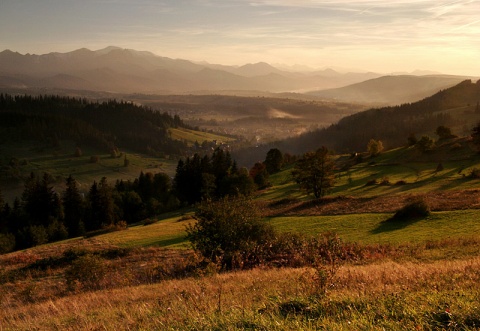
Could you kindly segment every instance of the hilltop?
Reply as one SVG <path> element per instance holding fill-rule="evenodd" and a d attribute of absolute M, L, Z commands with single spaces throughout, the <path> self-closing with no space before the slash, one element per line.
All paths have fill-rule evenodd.
<path fill-rule="evenodd" d="M 397 105 L 415 102 L 431 95 L 443 89 L 449 88 L 469 78 L 468 77 L 439 75 L 413 76 L 414 75 L 398 75 L 396 76 L 383 76 L 343 87 L 318 91 L 312 91 L 307 94 L 323 98 L 346 102 L 356 102 L 365 104 L 388 105 Z"/>

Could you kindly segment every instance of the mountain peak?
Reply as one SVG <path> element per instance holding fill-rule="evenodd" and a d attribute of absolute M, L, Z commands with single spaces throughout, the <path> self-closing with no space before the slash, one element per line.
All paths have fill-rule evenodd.
<path fill-rule="evenodd" d="M 237 67 L 236 73 L 240 75 L 247 76 L 264 76 L 273 73 L 278 73 L 282 72 L 278 69 L 265 62 L 260 62 L 256 63 L 252 63 L 246 64 L 238 68 Z"/>
<path fill-rule="evenodd" d="M 96 50 L 95 53 L 100 54 L 100 55 L 110 53 L 112 51 L 117 50 L 121 50 L 121 48 L 116 46 L 109 46 L 102 49 Z"/>

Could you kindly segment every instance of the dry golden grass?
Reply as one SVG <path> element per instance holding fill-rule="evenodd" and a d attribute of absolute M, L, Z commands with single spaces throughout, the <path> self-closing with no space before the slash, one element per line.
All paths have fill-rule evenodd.
<path fill-rule="evenodd" d="M 14 289 L 9 293 L 2 293 L 0 300 L 0 324 L 2 330 L 248 330 L 316 330 L 324 328 L 335 330 L 366 329 L 429 330 L 436 323 L 443 323 L 441 312 L 445 309 L 453 313 L 452 322 L 476 323 L 471 316 L 480 317 L 472 301 L 480 296 L 478 285 L 480 278 L 480 256 L 464 260 L 452 261 L 439 261 L 425 264 L 385 262 L 360 266 L 342 266 L 332 280 L 325 297 L 317 297 L 315 289 L 315 272 L 311 269 L 260 269 L 217 275 L 209 277 L 163 281 L 157 284 L 66 295 L 35 302 L 13 295 Z M 304 310 L 284 312 L 286 308 L 296 304 Z"/>

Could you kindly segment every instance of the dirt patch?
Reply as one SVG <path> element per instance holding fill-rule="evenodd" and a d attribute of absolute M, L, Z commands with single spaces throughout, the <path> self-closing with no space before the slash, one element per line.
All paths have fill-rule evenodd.
<path fill-rule="evenodd" d="M 264 216 L 286 216 L 301 215 L 305 216 L 324 215 L 338 215 L 360 213 L 386 213 L 395 212 L 409 202 L 422 198 L 426 200 L 432 211 L 442 211 L 466 209 L 480 209 L 480 190 L 463 190 L 461 191 L 437 192 L 432 192 L 425 194 L 410 194 L 390 196 L 390 195 L 365 198 L 358 198 L 349 196 L 329 197 L 308 201 L 284 200 L 285 201 L 264 202 L 261 207 Z"/>

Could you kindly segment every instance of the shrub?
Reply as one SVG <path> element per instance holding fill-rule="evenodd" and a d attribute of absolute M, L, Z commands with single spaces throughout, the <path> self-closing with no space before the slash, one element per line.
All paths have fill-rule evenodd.
<path fill-rule="evenodd" d="M 417 142 L 415 146 L 423 153 L 425 153 L 434 149 L 435 147 L 435 142 L 430 137 L 426 136 L 422 136 Z"/>
<path fill-rule="evenodd" d="M 48 235 L 45 227 L 41 226 L 29 226 L 22 229 L 19 234 L 17 238 L 17 244 L 19 248 L 24 248 L 33 247 L 39 245 L 44 244 L 48 242 Z"/>
<path fill-rule="evenodd" d="M 76 147 L 74 154 L 75 157 L 81 157 L 83 155 L 82 150 L 78 147 Z"/>
<path fill-rule="evenodd" d="M 3 254 L 8 253 L 14 250 L 15 246 L 15 236 L 12 234 L 8 233 L 6 234 L 0 233 L 0 255 Z"/>
<path fill-rule="evenodd" d="M 251 199 L 241 196 L 236 198 L 226 197 L 218 201 L 207 200 L 198 205 L 195 215 L 197 222 L 186 227 L 187 234 L 187 238 L 191 243 L 194 249 L 201 254 L 204 258 L 220 264 L 225 269 L 242 268 L 245 260 L 255 252 L 256 248 L 272 238 L 274 234 L 272 227 L 261 219 L 257 208 Z"/>
<path fill-rule="evenodd" d="M 383 144 L 380 140 L 378 140 L 370 139 L 369 143 L 367 145 L 367 150 L 368 154 L 372 157 L 379 155 L 383 150 L 384 149 Z"/>
<path fill-rule="evenodd" d="M 49 225 L 46 230 L 47 232 L 48 237 L 50 241 L 56 241 L 63 240 L 68 238 L 68 232 L 64 224 L 64 223 L 61 222 L 55 219 Z"/>
<path fill-rule="evenodd" d="M 480 169 L 476 168 L 473 168 L 470 173 L 469 177 L 473 179 L 480 179 Z"/>
<path fill-rule="evenodd" d="M 457 143 L 453 144 L 450 148 L 451 151 L 454 151 L 462 149 L 462 145 L 460 143 Z"/>
<path fill-rule="evenodd" d="M 89 162 L 92 163 L 98 163 L 99 161 L 99 156 L 97 155 L 92 155 L 90 158 Z"/>
<path fill-rule="evenodd" d="M 407 204 L 395 213 L 391 220 L 409 220 L 421 218 L 426 217 L 430 215 L 430 209 L 428 205 L 424 199 L 421 199 Z"/>
<path fill-rule="evenodd" d="M 103 281 L 104 281 L 107 271 L 104 263 L 100 257 L 89 254 L 85 254 L 77 258 L 65 272 L 65 277 L 68 290 L 72 291 L 79 290 L 95 290 L 100 289 Z"/>
<path fill-rule="evenodd" d="M 389 178 L 387 177 L 383 177 L 380 183 L 380 185 L 382 185 L 387 186 L 391 184 Z"/>
<path fill-rule="evenodd" d="M 367 181 L 368 182 L 364 185 L 366 186 L 370 186 L 377 185 L 378 183 L 377 179 L 374 179 Z"/>

